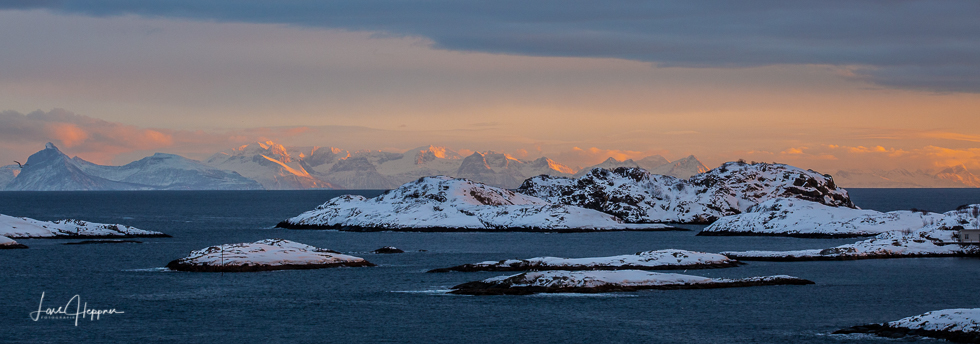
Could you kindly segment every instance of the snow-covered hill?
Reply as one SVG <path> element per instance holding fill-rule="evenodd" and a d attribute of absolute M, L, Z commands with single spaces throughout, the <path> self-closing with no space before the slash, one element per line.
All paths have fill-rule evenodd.
<path fill-rule="evenodd" d="M 175 155 L 159 153 L 123 166 L 103 166 L 86 161 L 78 157 L 70 158 L 59 150 L 55 145 L 48 143 L 44 149 L 32 155 L 16 177 L 7 184 L 5 190 L 18 191 L 78 191 L 101 190 L 235 190 L 262 189 L 259 184 L 236 173 L 207 166 L 199 162 Z"/>
<path fill-rule="evenodd" d="M 215 154 L 207 160 L 206 164 L 217 168 L 234 171 L 247 178 L 255 180 L 266 189 L 275 190 L 323 188 L 335 188 L 334 186 L 312 175 L 298 160 L 293 158 L 282 145 L 269 141 L 249 144 L 228 151 Z"/>
<path fill-rule="evenodd" d="M 837 260 L 883 258 L 955 256 L 980 256 L 980 245 L 958 244 L 957 231 L 964 228 L 976 228 L 980 223 L 980 204 L 972 204 L 941 214 L 925 214 L 926 221 L 922 227 L 912 230 L 906 229 L 886 231 L 870 239 L 850 244 L 824 249 L 819 249 L 788 251 L 764 251 L 722 252 L 722 254 L 738 259 L 753 260 L 793 261 L 798 260 Z"/>
<path fill-rule="evenodd" d="M 346 195 L 334 198 L 313 210 L 283 221 L 278 227 L 297 228 L 335 229 L 359 231 L 396 230 L 409 231 L 566 231 L 633 230 L 660 230 L 671 229 L 662 225 L 630 225 L 613 216 L 593 210 L 572 206 L 551 204 L 541 199 L 467 180 L 440 176 L 421 178 L 371 199 L 355 195 Z"/>
<path fill-rule="evenodd" d="M 799 199 L 775 198 L 752 207 L 745 213 L 723 217 L 701 231 L 698 235 L 762 235 L 808 237 L 844 237 L 876 235 L 888 231 L 909 231 L 921 228 L 940 219 L 942 214 L 907 211 L 894 211 L 885 213 L 872 210 L 866 210 L 843 207 L 833 207 L 818 203 Z"/>
<path fill-rule="evenodd" d="M 618 216 L 628 222 L 641 223 L 650 222 L 709 223 L 723 216 L 738 214 L 761 202 L 778 197 L 808 200 L 832 206 L 854 207 L 846 190 L 838 188 L 830 176 L 781 164 L 728 162 L 717 168 L 684 180 L 668 176 L 652 174 L 640 168 L 618 168 L 614 170 L 596 169 L 578 179 L 543 176 L 527 179 L 517 192 L 548 200 L 553 203 L 580 206 L 601 211 Z"/>

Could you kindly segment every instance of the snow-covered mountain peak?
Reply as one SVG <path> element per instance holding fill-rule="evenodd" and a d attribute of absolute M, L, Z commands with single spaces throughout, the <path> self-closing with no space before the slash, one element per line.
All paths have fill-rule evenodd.
<path fill-rule="evenodd" d="M 58 149 L 53 143 L 49 142 L 48 141 L 45 145 L 45 149 L 47 149 L 58 150 Z"/>
<path fill-rule="evenodd" d="M 243 176 L 256 180 L 266 189 L 296 189 L 319 188 L 333 188 L 330 184 L 312 176 L 305 161 L 293 159 L 285 147 L 271 141 L 254 143 L 239 147 L 230 151 L 216 154 L 209 158 L 206 163 L 212 166 L 237 172 Z M 324 164 L 328 161 L 332 162 L 331 157 L 324 156 Z"/>

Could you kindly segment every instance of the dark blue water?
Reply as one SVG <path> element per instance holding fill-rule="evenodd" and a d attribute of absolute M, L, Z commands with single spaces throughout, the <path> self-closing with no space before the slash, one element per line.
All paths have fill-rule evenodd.
<path fill-rule="evenodd" d="M 980 307 L 977 282 L 980 271 L 979 259 L 938 258 L 819 262 L 754 262 L 738 268 L 688 271 L 702 276 L 729 277 L 786 274 L 814 280 L 816 285 L 697 290 L 653 291 L 591 295 L 457 296 L 441 292 L 454 284 L 495 276 L 501 273 L 424 273 L 429 269 L 479 261 L 547 255 L 577 257 L 622 254 L 646 250 L 673 248 L 716 252 L 725 250 L 822 248 L 852 242 L 857 239 L 810 239 L 753 237 L 695 237 L 696 231 L 545 234 L 537 233 L 353 233 L 326 231 L 295 231 L 272 228 L 278 221 L 310 209 L 336 195 L 336 191 L 241 191 L 237 192 L 0 192 L 0 213 L 42 219 L 78 218 L 97 222 L 120 223 L 171 234 L 174 238 L 142 239 L 143 244 L 61 245 L 70 240 L 48 239 L 21 240 L 30 250 L 0 250 L 0 342 L 19 343 L 87 341 L 163 343 L 239 343 L 243 342 L 298 343 L 404 342 L 487 343 L 511 342 L 788 343 L 883 343 L 892 341 L 857 335 L 829 335 L 833 330 L 863 323 L 888 321 L 936 309 Z M 362 256 L 380 267 L 227 274 L 166 272 L 156 269 L 192 250 L 216 244 L 253 241 L 274 236 Z M 885 210 L 914 208 L 944 211 L 965 203 L 980 203 L 980 190 L 885 190 L 855 189 L 850 192 L 859 207 Z M 43 291 L 46 307 L 62 304 L 76 294 L 92 308 L 114 308 L 126 313 L 107 315 L 96 321 L 32 320 L 27 315 L 36 309 Z M 406 254 L 380 255 L 367 252 L 389 244 L 407 250 Z"/>

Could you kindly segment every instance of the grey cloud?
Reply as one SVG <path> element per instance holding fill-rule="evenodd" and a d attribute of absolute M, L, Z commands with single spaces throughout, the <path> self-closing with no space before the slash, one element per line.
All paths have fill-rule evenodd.
<path fill-rule="evenodd" d="M 948 92 L 980 92 L 980 8 L 978 1 L 676 1 L 654 2 L 536 1 L 275 1 L 221 1 L 171 0 L 121 1 L 20 1 L 0 3 L 0 8 L 32 7 L 96 16 L 135 14 L 152 17 L 171 17 L 223 21 L 285 24 L 312 27 L 375 31 L 391 35 L 417 35 L 430 38 L 441 49 L 543 56 L 607 57 L 653 62 L 661 66 L 696 67 L 746 67 L 783 64 L 818 64 L 859 67 L 857 76 L 882 86 Z"/>

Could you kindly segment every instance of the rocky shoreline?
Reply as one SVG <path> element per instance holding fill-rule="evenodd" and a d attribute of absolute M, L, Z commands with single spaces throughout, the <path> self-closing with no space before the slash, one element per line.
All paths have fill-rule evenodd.
<path fill-rule="evenodd" d="M 602 271 L 627 270 L 677 270 L 723 268 L 735 267 L 744 264 L 738 261 L 723 255 L 710 253 L 671 249 L 639 252 L 635 254 L 603 257 L 571 258 L 549 257 L 540 257 L 518 260 L 514 259 L 466 264 L 445 268 L 429 270 L 430 273 L 454 272 L 509 271 Z"/>
<path fill-rule="evenodd" d="M 959 343 L 980 343 L 980 333 L 976 333 L 957 331 L 941 331 L 888 326 L 887 324 L 869 324 L 865 325 L 861 325 L 835 331 L 833 334 L 849 334 L 858 333 L 873 334 L 882 337 L 897 339 L 912 336 L 918 336 L 942 339 Z"/>
<path fill-rule="evenodd" d="M 645 227 L 641 225 L 630 226 L 622 228 L 613 229 L 589 228 L 565 228 L 523 227 L 488 228 L 443 227 L 441 226 L 419 227 L 404 227 L 368 226 L 296 224 L 286 220 L 278 223 L 275 228 L 291 229 L 296 230 L 333 230 L 353 232 L 382 232 L 386 231 L 397 232 L 531 232 L 564 233 L 607 232 L 638 231 L 650 232 L 663 231 L 691 231 L 687 228 L 664 226 L 665 227 L 655 226 Z"/>
<path fill-rule="evenodd" d="M 775 256 L 771 257 L 751 256 L 745 256 L 730 252 L 722 252 L 728 256 L 743 261 L 762 261 L 785 262 L 814 261 L 841 261 L 854 260 L 877 259 L 914 258 L 949 258 L 962 257 L 969 258 L 980 257 L 980 253 L 933 253 L 911 254 L 897 254 L 887 253 L 859 255 L 839 255 L 817 256 Z"/>
<path fill-rule="evenodd" d="M 257 242 L 219 245 L 193 251 L 186 257 L 171 261 L 166 266 L 169 270 L 195 272 L 250 272 L 280 270 L 301 270 L 340 267 L 366 267 L 377 266 L 362 258 L 341 254 L 335 251 L 282 239 L 265 239 Z"/>
<path fill-rule="evenodd" d="M 701 231 L 696 234 L 696 236 L 756 236 L 779 237 L 809 238 L 820 239 L 862 238 L 872 237 L 878 234 L 852 234 L 842 233 L 838 234 L 822 233 L 769 233 L 749 232 L 727 231 Z"/>
<path fill-rule="evenodd" d="M 816 284 L 812 281 L 790 276 L 771 276 L 736 279 L 715 279 L 697 276 L 629 270 L 617 271 L 558 271 L 528 272 L 511 276 L 504 276 L 460 284 L 451 288 L 450 294 L 475 295 L 525 295 L 539 293 L 589 293 L 630 292 L 646 290 L 706 289 L 782 285 L 803 285 Z"/>
<path fill-rule="evenodd" d="M 329 263 L 327 264 L 294 264 L 272 265 L 253 264 L 231 265 L 210 265 L 206 264 L 200 265 L 182 263 L 178 260 L 173 260 L 164 267 L 175 271 L 196 272 L 253 272 L 283 270 L 302 270 L 328 268 L 343 267 L 372 267 L 377 265 L 366 261 L 360 262 Z"/>

